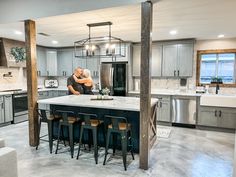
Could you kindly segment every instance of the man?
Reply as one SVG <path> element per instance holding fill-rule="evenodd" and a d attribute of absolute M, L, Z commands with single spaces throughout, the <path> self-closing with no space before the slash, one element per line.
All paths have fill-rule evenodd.
<path fill-rule="evenodd" d="M 77 77 L 78 78 L 80 78 L 81 74 L 82 76 L 83 70 L 83 69 L 79 67 L 75 69 L 74 72 L 68 79 L 67 80 L 67 86 L 69 93 L 69 95 L 73 94 L 75 95 L 79 95 L 84 93 L 83 86 L 79 83 L 75 82 L 74 77 L 73 79 L 73 74 Z"/>

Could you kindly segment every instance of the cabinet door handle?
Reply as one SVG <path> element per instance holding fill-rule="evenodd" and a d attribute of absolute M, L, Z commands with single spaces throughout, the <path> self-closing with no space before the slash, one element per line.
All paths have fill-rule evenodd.
<path fill-rule="evenodd" d="M 179 75 L 179 69 L 178 71 L 178 77 Z"/>
<path fill-rule="evenodd" d="M 223 116 L 222 115 L 221 109 L 219 112 L 219 117 Z"/>
<path fill-rule="evenodd" d="M 159 107 L 159 102 L 157 102 L 157 107 Z"/>
<path fill-rule="evenodd" d="M 49 76 L 49 71 L 47 71 L 47 76 Z"/>
<path fill-rule="evenodd" d="M 65 70 L 65 75 L 66 77 L 67 73 Z"/>
<path fill-rule="evenodd" d="M 162 102 L 160 102 L 160 106 L 162 109 Z"/>
<path fill-rule="evenodd" d="M 217 117 L 217 110 L 215 110 L 215 117 Z"/>
<path fill-rule="evenodd" d="M 176 70 L 174 70 L 174 76 L 176 76 Z"/>

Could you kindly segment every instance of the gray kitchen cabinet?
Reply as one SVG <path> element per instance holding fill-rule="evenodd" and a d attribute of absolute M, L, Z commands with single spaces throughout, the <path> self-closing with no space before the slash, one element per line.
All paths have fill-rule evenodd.
<path fill-rule="evenodd" d="M 157 43 L 153 43 L 152 50 L 151 70 L 151 76 L 154 77 L 159 77 L 163 74 L 161 74 L 162 62 L 162 45 Z M 141 54 L 141 45 L 139 44 L 135 44 L 137 45 L 133 45 L 133 59 L 132 68 L 133 72 L 132 73 L 134 77 L 138 77 L 140 76 Z"/>
<path fill-rule="evenodd" d="M 170 117 L 171 117 L 170 114 L 171 112 L 170 107 L 171 109 L 170 102 L 170 97 L 168 96 L 157 96 L 158 100 L 157 107 L 157 121 L 167 122 L 171 122 Z"/>
<path fill-rule="evenodd" d="M 66 96 L 68 93 L 68 91 L 64 91 L 60 90 L 59 92 L 58 90 L 58 96 Z"/>
<path fill-rule="evenodd" d="M 47 55 L 46 57 L 46 52 L 45 48 L 39 47 L 37 47 L 37 75 L 40 76 L 45 76 L 47 75 L 46 66 L 47 66 L 46 59 Z"/>
<path fill-rule="evenodd" d="M 190 77 L 192 76 L 193 68 L 193 57 L 194 59 L 193 43 L 188 43 L 184 44 L 178 44 L 178 66 L 177 70 L 178 76 L 185 77 Z"/>
<path fill-rule="evenodd" d="M 78 67 L 86 68 L 87 67 L 86 64 L 86 59 L 85 58 L 81 58 L 73 57 L 73 66 L 72 64 L 73 68 L 73 71 Z"/>
<path fill-rule="evenodd" d="M 58 65 L 57 71 L 57 75 L 60 76 L 70 76 L 73 72 L 73 60 L 72 62 L 73 58 L 73 49 L 65 49 L 61 50 L 58 50 L 57 53 L 57 67 Z"/>
<path fill-rule="evenodd" d="M 50 91 L 49 92 L 49 98 L 57 97 L 58 95 L 58 91 L 56 90 L 52 90 Z"/>
<path fill-rule="evenodd" d="M 42 91 L 38 92 L 38 99 L 45 99 L 49 98 L 49 91 Z"/>
<path fill-rule="evenodd" d="M 140 44 L 136 45 L 133 45 L 133 53 L 132 68 L 132 75 L 135 77 L 139 77 L 140 75 L 140 67 L 141 63 L 140 65 L 141 55 L 141 48 Z"/>
<path fill-rule="evenodd" d="M 190 77 L 192 76 L 193 54 L 193 42 L 173 42 L 171 43 L 164 43 L 163 46 L 163 56 L 162 63 L 163 61 L 162 68 L 162 76 L 165 77 Z"/>
<path fill-rule="evenodd" d="M 4 123 L 5 122 L 4 117 L 4 101 L 3 96 L 0 96 L 0 123 Z"/>
<path fill-rule="evenodd" d="M 151 69 L 151 73 L 152 77 L 160 77 L 162 74 L 162 45 L 161 45 L 154 43 L 152 47 L 152 56 Z"/>
<path fill-rule="evenodd" d="M 90 70 L 92 78 L 93 77 L 99 77 L 99 58 L 88 58 L 86 61 L 86 68 Z"/>
<path fill-rule="evenodd" d="M 12 95 L 4 95 L 4 110 L 5 118 L 5 122 L 9 122 L 13 121 L 13 112 L 12 99 Z"/>
<path fill-rule="evenodd" d="M 199 114 L 197 123 L 198 125 L 207 126 L 217 127 L 217 110 L 215 108 L 209 107 L 200 107 L 199 110 Z"/>
<path fill-rule="evenodd" d="M 163 45 L 163 66 L 162 75 L 165 77 L 170 77 L 177 76 L 176 73 L 177 75 L 176 67 L 177 69 L 178 49 L 176 44 L 171 44 L 169 45 Z"/>
<path fill-rule="evenodd" d="M 199 110 L 200 111 L 198 119 L 198 125 L 209 126 L 214 127 L 225 128 L 236 129 L 236 118 L 235 120 L 236 114 L 236 109 L 230 108 L 212 107 L 201 106 Z"/>
<path fill-rule="evenodd" d="M 46 51 L 47 65 L 47 76 L 57 76 L 57 51 L 55 50 L 48 50 Z"/>

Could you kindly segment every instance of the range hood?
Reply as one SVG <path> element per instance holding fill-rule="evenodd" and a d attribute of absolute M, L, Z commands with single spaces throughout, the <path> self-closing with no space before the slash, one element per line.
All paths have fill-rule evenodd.
<path fill-rule="evenodd" d="M 26 61 L 16 63 L 15 59 L 10 53 L 11 49 L 14 47 L 25 47 L 25 43 L 21 41 L 14 40 L 5 38 L 0 38 L 0 66 L 9 67 L 26 67 Z"/>

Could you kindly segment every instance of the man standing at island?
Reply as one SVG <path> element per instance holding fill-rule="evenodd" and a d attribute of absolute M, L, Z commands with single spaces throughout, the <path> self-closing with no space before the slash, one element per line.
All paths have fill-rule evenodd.
<path fill-rule="evenodd" d="M 78 83 L 74 80 L 73 75 L 74 75 L 79 79 L 81 76 L 83 72 L 83 69 L 79 67 L 75 69 L 73 74 L 67 79 L 67 86 L 69 93 L 69 95 L 75 94 L 73 95 L 79 95 L 84 93 L 83 86 L 79 83 Z"/>

